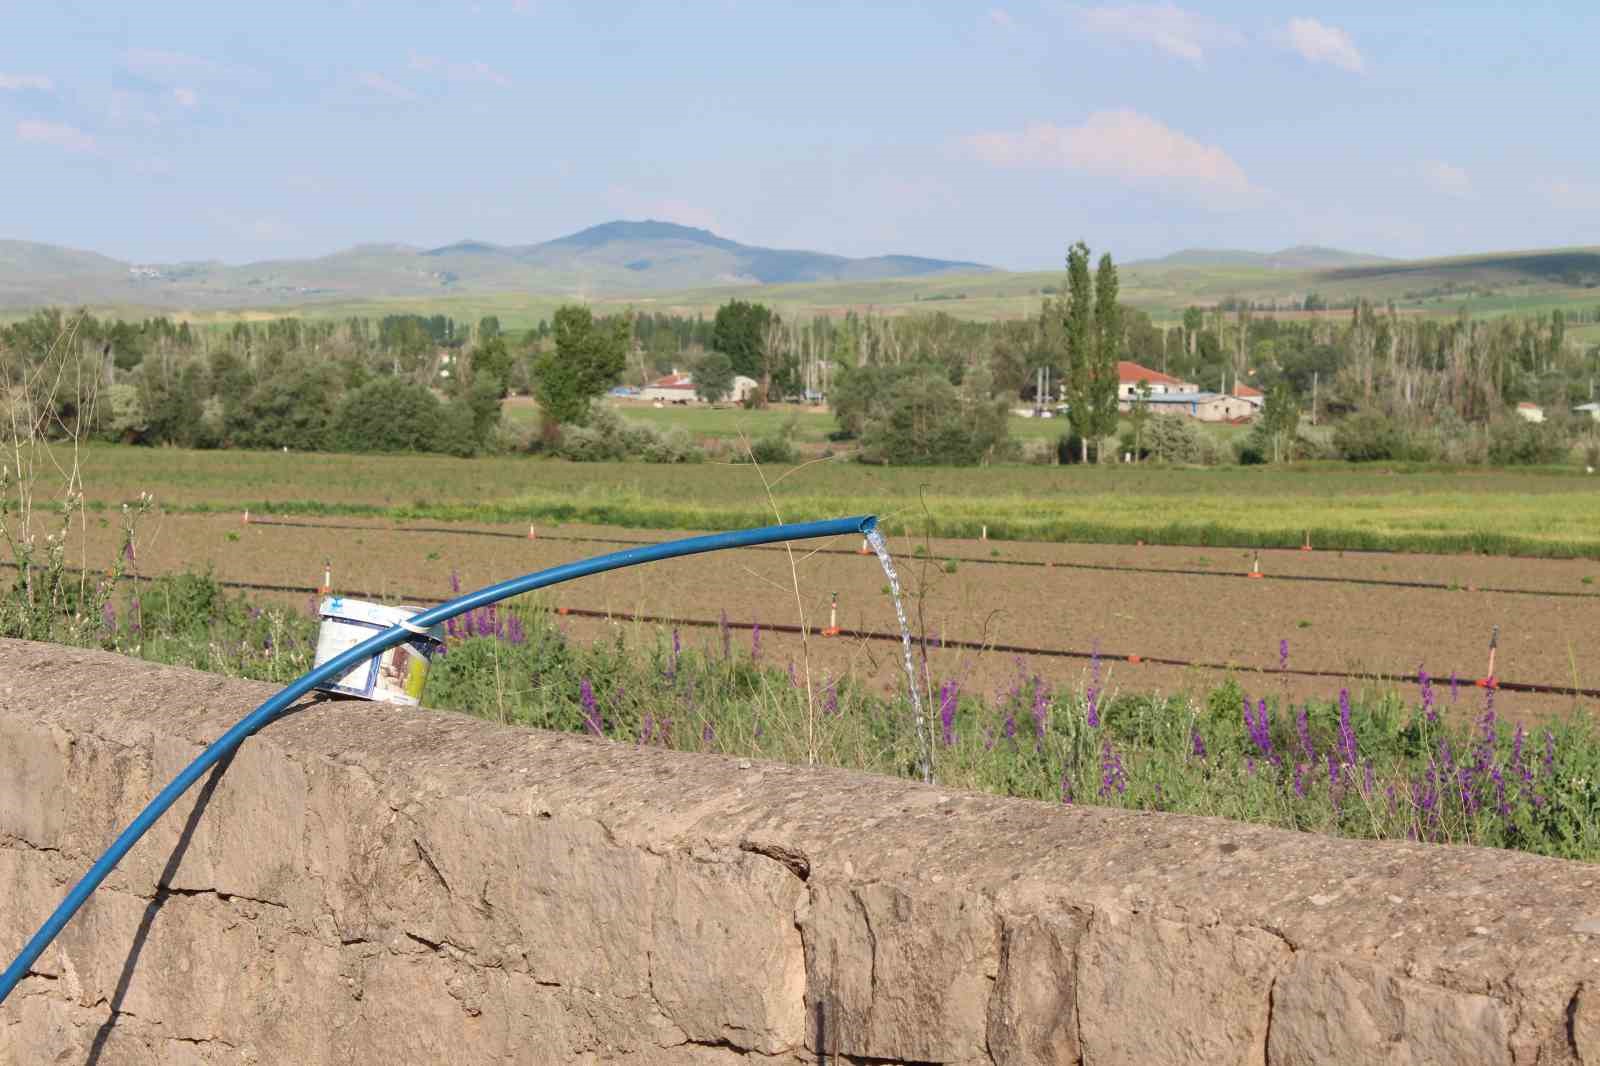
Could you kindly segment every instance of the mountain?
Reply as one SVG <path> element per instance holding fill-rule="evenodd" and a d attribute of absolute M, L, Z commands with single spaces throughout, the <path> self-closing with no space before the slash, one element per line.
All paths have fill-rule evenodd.
<path fill-rule="evenodd" d="M 398 244 L 365 244 L 313 259 L 267 261 L 237 265 L 216 263 L 134 264 L 87 252 L 19 241 L 0 241 L 0 308 L 53 304 L 118 304 L 173 308 L 266 307 L 318 302 L 519 292 L 531 294 L 620 296 L 702 287 L 875 280 L 991 270 L 982 264 L 898 255 L 854 259 L 825 253 L 744 245 L 699 228 L 650 220 L 609 222 L 543 243 L 507 246 L 475 239 L 427 249 Z"/>
<path fill-rule="evenodd" d="M 1375 265 L 1394 262 L 1383 257 L 1317 246 L 1300 245 L 1269 253 L 1220 249 L 1185 249 L 1157 259 L 1140 261 L 1129 266 L 1188 268 L 1219 267 L 1241 267 L 1258 269 L 1319 270 Z"/>

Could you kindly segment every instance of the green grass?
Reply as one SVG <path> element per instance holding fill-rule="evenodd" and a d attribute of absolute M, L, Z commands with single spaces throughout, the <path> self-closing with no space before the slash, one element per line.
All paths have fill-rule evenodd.
<path fill-rule="evenodd" d="M 766 469 L 785 520 L 876 512 L 891 531 L 975 537 L 985 525 L 991 538 L 1051 541 L 1298 547 L 1307 529 L 1319 547 L 1600 558 L 1600 493 L 1594 480 L 1573 469 L 1511 471 L 1326 463 L 1279 467 L 1166 468 L 1161 466 L 933 468 L 876 468 L 838 458 L 792 470 Z M 774 519 L 756 471 L 748 465 L 653 466 L 634 463 L 581 464 L 513 457 L 464 460 L 433 456 L 372 456 L 192 451 L 97 445 L 85 450 L 84 469 L 92 507 L 115 506 L 148 490 L 168 509 L 362 515 L 472 521 L 598 523 L 641 528 L 708 530 L 769 525 Z"/>

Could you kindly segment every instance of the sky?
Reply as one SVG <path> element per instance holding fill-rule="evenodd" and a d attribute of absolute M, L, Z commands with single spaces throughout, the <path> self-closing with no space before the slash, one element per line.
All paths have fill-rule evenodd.
<path fill-rule="evenodd" d="M 1600 243 L 1600 137 L 1594 136 L 1600 3 L 1223 2 L 1075 4 L 1044 0 L 842 3 L 774 0 L 170 3 L 0 1 L 0 238 L 50 242 L 140 262 L 301 258 L 370 242 L 435 246 L 469 238 L 516 245 L 551 239 L 607 220 L 653 218 L 700 226 L 745 243 L 860 256 L 893 253 L 973 260 L 1011 269 L 1055 269 L 1078 238 L 1124 262 L 1193 247 L 1271 250 L 1306 243 L 1405 257 Z"/>

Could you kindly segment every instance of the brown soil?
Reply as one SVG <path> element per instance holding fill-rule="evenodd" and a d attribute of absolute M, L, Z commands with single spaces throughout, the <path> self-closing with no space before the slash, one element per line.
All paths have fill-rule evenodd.
<path fill-rule="evenodd" d="M 933 637 L 1087 652 L 1099 646 L 1109 687 L 1131 690 L 1194 690 L 1217 681 L 1218 671 L 1131 663 L 1129 655 L 1229 665 L 1247 689 L 1331 698 L 1343 684 L 1373 689 L 1373 673 L 1413 673 L 1421 663 L 1440 680 L 1444 700 L 1451 671 L 1468 680 L 1485 673 L 1490 628 L 1501 626 L 1497 674 L 1508 680 L 1589 687 L 1600 684 L 1591 666 L 1600 596 L 1557 597 L 1478 591 L 1489 586 L 1587 594 L 1581 579 L 1600 569 L 1594 562 L 1454 556 L 1263 552 L 1260 561 L 1266 574 L 1456 583 L 1457 591 L 1245 578 L 1253 553 L 1227 549 L 934 541 L 932 559 L 963 558 L 953 573 L 913 555 L 917 545 L 902 538 L 889 544 L 909 588 L 927 595 L 907 603 L 914 626 Z M 580 526 L 547 527 L 537 541 L 523 539 L 527 527 L 458 526 L 447 532 L 402 532 L 383 522 L 316 520 L 322 529 L 240 523 L 238 516 L 165 515 L 141 529 L 138 565 L 145 574 L 211 566 L 219 579 L 316 586 L 327 557 L 337 589 L 395 603 L 406 595 L 448 598 L 452 569 L 466 589 L 621 546 L 562 538 L 669 539 L 678 535 Z M 630 568 L 563 585 L 544 594 L 551 605 L 611 612 L 617 622 L 563 619 L 575 637 L 599 636 L 621 623 L 636 639 L 657 640 L 657 629 L 628 622 L 636 614 L 716 622 L 723 610 L 734 623 L 795 624 L 797 577 L 808 626 L 826 626 L 830 593 L 838 594 L 840 626 L 893 633 L 898 628 L 877 559 L 858 555 L 859 538 L 796 545 L 794 575 L 783 551 L 739 550 Z M 1004 690 L 1021 670 L 1076 689 L 1087 679 L 1086 660 L 1035 655 L 1019 666 L 1013 654 L 950 650 L 931 654 L 933 678 L 963 677 L 968 690 Z M 851 671 L 886 687 L 897 681 L 898 647 L 887 642 L 817 637 L 809 643 L 814 673 Z M 1498 706 L 1512 713 L 1540 715 L 1570 708 L 1568 697 L 1504 693 Z M 799 638 L 763 633 L 764 658 L 780 663 L 804 660 Z M 1277 675 L 1280 639 L 1289 640 L 1290 667 L 1338 672 L 1340 679 Z M 114 528 L 90 529 L 89 558 L 104 561 L 113 550 Z M 1069 564 L 1206 571 L 1202 575 L 1073 569 Z M 721 642 L 716 629 L 684 629 L 687 642 Z M 465 535 L 473 529 L 518 533 L 514 539 Z M 1464 685 L 1459 699 L 1476 707 L 1477 694 Z M 749 632 L 730 637 L 748 648 Z"/>

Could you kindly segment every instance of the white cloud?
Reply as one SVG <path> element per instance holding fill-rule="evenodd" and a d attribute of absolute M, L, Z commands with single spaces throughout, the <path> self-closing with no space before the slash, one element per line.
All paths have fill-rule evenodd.
<path fill-rule="evenodd" d="M 1474 188 L 1470 175 L 1463 169 L 1440 160 L 1426 161 L 1418 166 L 1418 172 L 1424 182 L 1436 191 L 1459 199 L 1469 199 L 1474 197 Z"/>
<path fill-rule="evenodd" d="M 1345 31 L 1310 18 L 1293 18 L 1284 31 L 1284 39 L 1287 46 L 1311 63 L 1328 63 L 1354 73 L 1364 71 L 1364 59 L 1351 38 Z"/>
<path fill-rule="evenodd" d="M 173 90 L 173 97 L 181 107 L 192 109 L 198 105 L 198 95 L 193 89 L 178 87 Z"/>
<path fill-rule="evenodd" d="M 1259 193 L 1236 162 L 1220 147 L 1207 145 L 1129 108 L 1093 113 L 1081 126 L 1063 127 L 1050 123 L 1034 123 L 1019 132 L 988 132 L 966 138 L 966 146 L 979 160 L 998 166 L 1073 170 L 1109 177 L 1146 181 L 1203 192 L 1211 199 L 1241 199 Z"/>
<path fill-rule="evenodd" d="M 491 84 L 501 88 L 509 87 L 512 83 L 509 77 L 480 61 L 462 62 L 446 61 L 434 56 L 411 54 L 408 65 L 413 71 L 435 73 L 451 81 L 470 83 Z"/>
<path fill-rule="evenodd" d="M 1574 211 L 1600 211 L 1600 183 L 1572 179 L 1564 176 L 1553 176 L 1535 181 L 1532 186 L 1535 193 L 1542 197 L 1549 205 L 1558 209 Z"/>
<path fill-rule="evenodd" d="M 18 139 L 27 142 L 51 145 L 72 153 L 93 154 L 99 149 L 93 137 L 72 126 L 38 120 L 24 120 L 17 123 L 16 132 Z"/>
<path fill-rule="evenodd" d="M 1236 31 L 1199 14 L 1185 10 L 1170 2 L 1158 4 L 1136 4 L 1075 9 L 1077 18 L 1086 29 L 1101 35 L 1139 42 L 1198 65 L 1203 64 L 1207 48 L 1219 48 L 1243 43 L 1243 36 Z"/>
<path fill-rule="evenodd" d="M 53 83 L 49 78 L 39 75 L 13 75 L 0 73 L 0 90 L 22 90 L 51 91 L 54 87 Z"/>
<path fill-rule="evenodd" d="M 986 12 L 986 18 L 989 23 L 1002 29 L 1009 30 L 1015 29 L 1017 24 L 1013 16 L 1003 8 L 993 7 Z"/>
<path fill-rule="evenodd" d="M 129 71 L 141 77 L 165 86 L 174 86 L 180 83 L 194 84 L 227 85 L 257 89 L 266 87 L 269 79 L 259 71 L 246 67 L 222 63 L 211 59 L 179 52 L 155 49 L 135 48 L 124 53 L 124 64 Z"/>
<path fill-rule="evenodd" d="M 397 100 L 408 101 L 413 101 L 418 98 L 415 92 L 379 74 L 371 72 L 367 72 L 358 75 L 356 79 L 357 83 L 370 90 Z"/>

